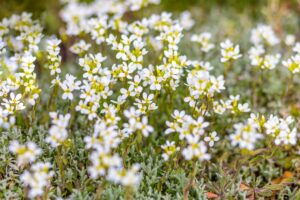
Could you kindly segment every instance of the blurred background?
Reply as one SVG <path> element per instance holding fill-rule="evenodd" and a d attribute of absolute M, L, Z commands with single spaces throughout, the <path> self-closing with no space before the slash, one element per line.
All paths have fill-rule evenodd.
<path fill-rule="evenodd" d="M 296 15 L 298 20 L 300 13 L 300 0 L 161 0 L 161 4 L 158 6 L 150 6 L 148 9 L 160 11 L 164 10 L 173 12 L 174 13 L 188 10 L 192 12 L 194 19 L 200 22 L 205 22 L 205 19 L 210 16 L 215 15 L 219 16 L 221 13 L 229 18 L 233 17 L 236 21 L 236 17 L 245 18 L 243 17 L 252 18 L 249 20 L 258 21 L 262 21 L 273 25 L 277 31 L 281 30 L 283 22 L 288 17 Z M 59 18 L 59 10 L 61 5 L 58 0 L 49 0 L 45 1 L 39 0 L 0 0 L 0 19 L 7 17 L 15 13 L 20 13 L 24 11 L 33 13 L 34 17 L 41 19 L 47 33 L 57 33 L 59 27 L 61 22 Z M 94 0 L 80 0 L 84 2 L 88 3 Z M 292 23 L 294 27 L 296 23 Z"/>

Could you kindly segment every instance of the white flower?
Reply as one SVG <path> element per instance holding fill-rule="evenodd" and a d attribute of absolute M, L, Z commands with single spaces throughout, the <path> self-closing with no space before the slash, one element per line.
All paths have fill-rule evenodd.
<path fill-rule="evenodd" d="M 208 142 L 209 146 L 212 147 L 213 147 L 215 142 L 218 141 L 219 141 L 219 137 L 217 136 L 217 132 L 213 131 L 215 132 L 210 133 L 210 135 L 205 137 L 204 140 L 204 141 Z"/>
<path fill-rule="evenodd" d="M 294 121 L 292 117 L 290 117 L 290 116 L 285 119 L 277 117 L 278 116 L 271 115 L 264 125 L 264 126 L 266 130 L 266 134 L 271 135 L 274 139 L 274 143 L 277 145 L 286 144 L 295 145 L 297 141 L 297 130 L 298 129 L 294 128 L 291 130 L 290 126 Z"/>
<path fill-rule="evenodd" d="M 137 123 L 137 129 L 139 129 L 145 137 L 148 137 L 151 132 L 153 132 L 153 130 L 154 130 L 152 126 L 148 125 L 148 118 L 145 116 L 143 116 L 141 122 Z"/>
<path fill-rule="evenodd" d="M 208 127 L 209 125 L 209 123 L 204 121 L 204 118 L 201 116 L 199 116 L 197 120 L 197 121 L 194 122 L 195 126 L 194 130 L 193 131 L 194 134 L 198 134 L 203 135 L 204 131 L 204 129 Z"/>
<path fill-rule="evenodd" d="M 139 10 L 144 7 L 150 4 L 159 4 L 160 0 L 126 0 L 125 3 L 127 4 L 131 11 L 134 11 Z"/>
<path fill-rule="evenodd" d="M 150 89 L 153 90 L 161 90 L 161 86 L 162 78 L 160 77 L 151 76 L 150 80 L 151 82 Z"/>
<path fill-rule="evenodd" d="M 12 126 L 14 125 L 16 120 L 14 116 L 10 116 L 7 110 L 6 110 L 1 107 L 0 108 L 0 127 L 3 127 L 4 129 L 8 129 Z"/>
<path fill-rule="evenodd" d="M 19 165 L 23 165 L 34 162 L 38 156 L 42 153 L 42 151 L 36 144 L 32 142 L 28 142 L 24 145 L 19 144 L 19 142 L 17 141 L 12 141 L 10 144 L 9 148 L 10 152 L 11 152 L 17 155 L 18 166 Z"/>
<path fill-rule="evenodd" d="M 85 40 L 80 40 L 80 41 L 74 44 L 70 47 L 70 51 L 75 54 L 82 54 L 88 51 L 91 46 L 91 44 L 85 42 Z"/>
<path fill-rule="evenodd" d="M 65 116 L 60 114 L 59 116 L 58 113 L 54 112 L 52 112 L 51 111 L 50 116 L 52 120 L 52 125 L 49 130 L 49 135 L 45 140 L 48 144 L 49 142 L 51 146 L 55 148 L 56 147 L 62 144 L 67 139 L 68 135 L 67 128 L 71 116 L 70 114 L 66 114 Z"/>
<path fill-rule="evenodd" d="M 200 141 L 199 140 L 199 135 L 195 136 L 196 135 L 188 135 L 187 137 L 188 147 L 184 149 L 183 148 L 182 154 L 186 160 L 190 160 L 194 158 L 195 158 L 201 161 L 210 159 L 210 155 L 207 152 L 207 148 L 204 142 Z"/>
<path fill-rule="evenodd" d="M 286 34 L 285 40 L 286 41 L 284 41 L 287 46 L 291 46 L 295 44 L 296 40 L 296 37 L 294 35 L 290 34 L 288 34 L 287 36 Z"/>
<path fill-rule="evenodd" d="M 66 78 L 61 84 L 60 82 L 60 87 L 62 88 L 64 92 L 62 96 L 62 99 L 66 99 L 73 100 L 73 93 L 71 93 L 75 90 L 79 90 L 80 88 L 81 81 L 75 81 L 76 79 L 75 77 L 69 74 L 68 75 L 67 73 Z"/>
<path fill-rule="evenodd" d="M 249 107 L 249 104 L 248 103 L 240 104 L 239 102 L 238 107 L 238 111 L 241 112 L 250 112 L 251 111 Z"/>
<path fill-rule="evenodd" d="M 241 148 L 244 148 L 249 150 L 253 150 L 255 148 L 255 144 L 257 141 L 257 140 L 262 138 L 262 135 L 258 132 L 258 128 L 260 128 L 255 125 L 257 124 L 252 124 L 249 120 L 248 122 L 244 124 L 240 123 L 234 125 L 235 132 L 229 136 L 230 142 L 231 140 L 231 145 L 234 146 L 238 145 L 240 149 Z"/>
<path fill-rule="evenodd" d="M 182 29 L 189 30 L 194 26 L 195 22 L 191 17 L 191 13 L 189 11 L 185 11 L 181 13 L 179 21 L 180 25 L 184 28 Z"/>
<path fill-rule="evenodd" d="M 300 54 L 300 42 L 297 42 L 293 48 L 293 51 L 298 54 Z"/>
<path fill-rule="evenodd" d="M 251 31 L 251 42 L 256 45 L 262 44 L 266 44 L 270 46 L 273 46 L 279 43 L 280 41 L 278 37 L 275 34 L 271 26 L 266 25 L 262 24 L 259 24 L 256 28 Z"/>
<path fill-rule="evenodd" d="M 221 53 L 222 57 L 221 58 L 221 62 L 226 62 L 230 60 L 235 60 L 241 57 L 242 55 L 240 53 L 239 45 L 235 45 L 228 39 L 226 40 L 220 44 L 221 48 Z"/>
<path fill-rule="evenodd" d="M 225 83 L 223 77 L 224 76 L 215 77 L 211 75 L 208 71 L 205 71 L 201 69 L 196 69 L 189 72 L 189 73 L 187 77 L 187 84 L 189 88 L 190 93 L 190 97 L 186 97 L 184 100 L 185 102 L 189 102 L 190 106 L 193 107 L 195 106 L 195 100 L 199 98 L 200 95 L 204 95 L 207 96 L 212 97 L 216 94 L 214 93 L 219 93 L 226 88 L 224 86 Z"/>
<path fill-rule="evenodd" d="M 35 164 L 30 168 L 30 171 L 26 170 L 20 177 L 20 179 L 24 184 L 25 186 L 29 186 L 29 190 L 28 197 L 32 199 L 36 198 L 37 196 L 41 196 L 44 194 L 44 190 L 50 185 L 50 180 L 54 173 L 53 171 L 50 171 L 51 165 L 49 162 L 45 163 L 39 162 Z"/>
<path fill-rule="evenodd" d="M 148 111 L 150 111 L 154 110 L 158 108 L 154 102 L 153 103 L 154 95 L 155 94 L 149 94 L 148 96 L 148 94 L 144 92 L 142 95 L 142 99 L 136 99 L 136 103 L 133 104 L 137 105 L 139 112 L 144 114 Z"/>
<path fill-rule="evenodd" d="M 293 74 L 298 73 L 300 72 L 300 55 L 296 54 L 298 55 L 293 56 L 289 59 L 286 60 L 282 62 L 283 65 L 289 69 L 289 72 L 290 70 Z"/>
<path fill-rule="evenodd" d="M 49 54 L 53 56 L 57 56 L 58 55 L 60 50 L 59 45 L 61 42 L 62 41 L 56 38 L 52 38 L 54 39 L 49 39 L 47 42 L 47 50 Z"/>
<path fill-rule="evenodd" d="M 122 167 L 122 161 L 120 157 L 117 154 L 111 155 L 102 148 L 97 148 L 97 150 L 93 152 L 92 153 L 90 156 L 90 160 L 92 163 L 92 167 L 91 165 L 88 169 L 89 175 L 90 173 L 91 178 L 95 179 L 99 177 L 99 176 L 103 176 L 107 174 L 110 169 L 118 168 Z"/>
<path fill-rule="evenodd" d="M 192 35 L 191 40 L 192 41 L 197 43 L 200 44 L 201 48 L 202 51 L 204 52 L 208 52 L 215 47 L 215 45 L 211 43 L 210 42 L 212 35 L 211 37 L 211 33 L 207 32 L 204 32 L 199 35 Z"/>
<path fill-rule="evenodd" d="M 221 115 L 222 114 L 226 111 L 227 107 L 227 106 L 224 102 L 220 103 L 218 102 L 214 102 L 213 104 L 213 108 L 214 112 Z"/>
<path fill-rule="evenodd" d="M 182 123 L 185 115 L 185 111 L 181 111 L 175 110 L 173 114 L 172 113 L 172 118 L 177 122 Z"/>
<path fill-rule="evenodd" d="M 262 69 L 274 69 L 279 62 L 281 57 L 281 55 L 279 54 L 275 54 L 277 55 L 266 55 L 263 60 L 261 66 Z"/>
<path fill-rule="evenodd" d="M 130 168 L 132 169 L 127 170 L 123 168 L 111 168 L 109 171 L 107 179 L 115 183 L 120 184 L 124 186 L 134 187 L 138 185 L 141 179 L 141 175 L 138 172 L 140 168 L 141 167 L 137 164 L 135 164 Z"/>
<path fill-rule="evenodd" d="M 167 140 L 166 142 L 167 143 L 161 146 L 161 147 L 164 151 L 164 153 L 162 155 L 163 159 L 166 161 L 168 160 L 170 156 L 174 154 L 178 151 L 179 151 L 180 147 L 176 147 L 175 142 L 173 141 L 171 142 Z"/>
<path fill-rule="evenodd" d="M 11 114 L 15 112 L 13 111 L 17 111 L 25 109 L 25 108 L 24 104 L 20 101 L 22 97 L 22 95 L 20 94 L 15 95 L 12 91 L 10 94 L 10 99 L 8 99 L 4 98 L 3 101 L 2 105 L 6 108 L 7 112 Z"/>

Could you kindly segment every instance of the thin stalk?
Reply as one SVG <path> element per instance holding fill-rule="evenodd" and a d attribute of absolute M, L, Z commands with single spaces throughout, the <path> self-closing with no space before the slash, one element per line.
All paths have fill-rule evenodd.
<path fill-rule="evenodd" d="M 197 172 L 197 161 L 196 161 L 193 166 L 194 167 L 190 174 L 189 175 L 189 179 L 187 183 L 184 188 L 183 193 L 184 200 L 188 200 L 189 198 L 189 192 L 191 188 L 191 186 L 192 188 L 194 184 L 194 180 Z"/>
<path fill-rule="evenodd" d="M 287 85 L 284 95 L 283 99 L 284 98 L 285 98 L 287 102 L 290 92 L 291 94 L 291 92 L 293 88 L 294 76 L 292 72 L 291 75 L 289 79 L 288 80 Z"/>
<path fill-rule="evenodd" d="M 133 200 L 134 199 L 133 196 L 133 188 L 129 186 L 128 186 L 124 188 L 126 189 L 125 190 L 124 199 L 127 200 Z"/>
<path fill-rule="evenodd" d="M 227 62 L 226 62 L 224 66 L 224 79 L 226 80 L 231 69 L 232 69 L 233 63 L 231 60 Z"/>
<path fill-rule="evenodd" d="M 96 198 L 94 199 L 103 199 L 101 197 L 103 192 L 105 188 L 106 182 L 104 179 L 101 183 L 102 184 L 99 184 L 96 191 L 96 196 L 95 194 Z"/>
<path fill-rule="evenodd" d="M 64 159 L 62 151 L 62 146 L 59 146 L 57 149 L 56 161 L 59 169 L 60 181 L 60 187 L 63 192 L 65 184 L 65 179 L 64 166 L 63 159 Z"/>
<path fill-rule="evenodd" d="M 58 91 L 58 84 L 55 84 L 54 86 L 48 102 L 48 107 L 47 105 L 48 112 L 53 111 L 56 109 L 56 102 L 53 101 L 56 100 L 57 95 Z"/>

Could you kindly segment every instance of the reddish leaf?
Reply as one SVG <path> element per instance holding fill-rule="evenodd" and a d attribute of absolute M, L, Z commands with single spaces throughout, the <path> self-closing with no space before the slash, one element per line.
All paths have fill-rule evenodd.
<path fill-rule="evenodd" d="M 216 194 L 211 192 L 207 192 L 207 197 L 208 199 L 219 198 L 219 195 Z"/>
<path fill-rule="evenodd" d="M 249 190 L 250 188 L 250 187 L 243 183 L 241 183 L 240 186 L 240 190 L 243 190 L 241 191 L 245 190 Z"/>

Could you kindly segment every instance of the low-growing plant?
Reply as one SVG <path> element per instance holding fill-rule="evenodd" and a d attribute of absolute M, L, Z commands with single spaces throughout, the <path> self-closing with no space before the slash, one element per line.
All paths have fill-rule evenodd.
<path fill-rule="evenodd" d="M 75 1 L 62 1 L 59 14 L 63 24 L 58 35 L 46 35 L 39 20 L 34 19 L 30 13 L 15 14 L 0 21 L 0 159 L 0 199 L 212 199 L 300 199 L 299 178 L 299 156 L 298 137 L 299 102 L 300 45 L 295 34 L 283 29 L 279 32 L 270 25 L 259 23 L 236 37 L 229 33 L 220 34 L 198 25 L 191 12 L 186 11 L 178 15 L 165 12 L 158 14 L 144 14 L 137 11 L 153 4 L 159 4 L 159 0 L 121 0 L 107 1 L 97 0 L 90 3 Z"/>

